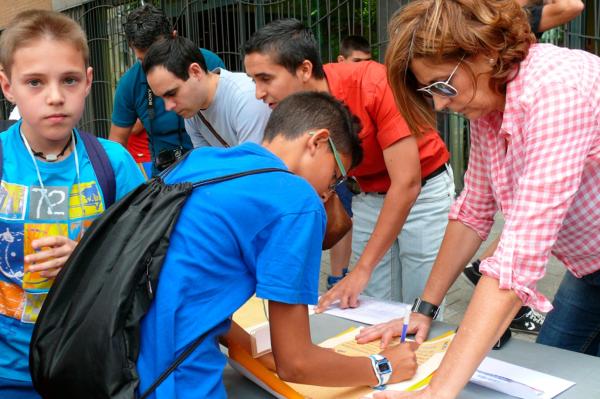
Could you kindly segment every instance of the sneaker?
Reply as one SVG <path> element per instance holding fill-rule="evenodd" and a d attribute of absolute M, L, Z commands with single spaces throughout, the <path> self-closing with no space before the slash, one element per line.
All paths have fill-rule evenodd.
<path fill-rule="evenodd" d="M 327 290 L 329 290 L 336 284 L 344 278 L 348 273 L 348 268 L 344 268 L 342 271 L 342 275 L 340 276 L 327 275 Z"/>
<path fill-rule="evenodd" d="M 529 307 L 529 311 L 519 317 L 517 317 L 511 322 L 510 327 L 513 331 L 533 334 L 538 334 L 543 323 L 544 323 L 545 317 L 544 315 L 530 308 Z"/>
<path fill-rule="evenodd" d="M 470 283 L 474 286 L 477 284 L 482 275 L 479 271 L 480 260 L 479 259 L 475 261 L 466 266 L 462 274 L 467 280 Z"/>

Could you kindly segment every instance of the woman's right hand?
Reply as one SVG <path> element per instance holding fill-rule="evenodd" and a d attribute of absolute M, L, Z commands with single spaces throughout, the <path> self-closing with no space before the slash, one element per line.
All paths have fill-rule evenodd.
<path fill-rule="evenodd" d="M 377 339 L 381 339 L 381 348 L 384 349 L 391 343 L 394 337 L 401 336 L 403 327 L 403 318 L 395 319 L 385 323 L 374 325 L 369 327 L 363 328 L 356 338 L 358 343 L 363 344 Z M 411 315 L 407 334 L 415 334 L 415 341 L 420 344 L 426 340 L 431 326 L 432 318 L 421 314 L 413 312 Z"/>

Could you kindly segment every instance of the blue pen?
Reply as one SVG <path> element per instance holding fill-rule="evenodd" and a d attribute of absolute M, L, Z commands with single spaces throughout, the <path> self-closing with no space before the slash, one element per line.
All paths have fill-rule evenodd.
<path fill-rule="evenodd" d="M 410 319 L 411 307 L 407 306 L 403 320 L 403 325 L 401 337 L 401 343 L 405 342 Z"/>

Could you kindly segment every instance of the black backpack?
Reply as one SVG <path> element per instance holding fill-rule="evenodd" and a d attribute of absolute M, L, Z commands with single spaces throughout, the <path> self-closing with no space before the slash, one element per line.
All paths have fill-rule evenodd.
<path fill-rule="evenodd" d="M 136 363 L 139 352 L 139 323 L 148 310 L 158 283 L 158 278 L 169 244 L 169 238 L 184 203 L 194 188 L 254 174 L 279 171 L 290 173 L 284 169 L 266 168 L 243 172 L 192 183 L 164 184 L 161 175 L 143 184 L 111 207 L 92 224 L 55 280 L 37 319 L 30 345 L 30 369 L 34 388 L 45 398 L 117 398 L 134 399 L 138 381 Z M 193 342 L 153 384 L 141 397 L 147 396 L 202 342 L 202 336 Z"/>

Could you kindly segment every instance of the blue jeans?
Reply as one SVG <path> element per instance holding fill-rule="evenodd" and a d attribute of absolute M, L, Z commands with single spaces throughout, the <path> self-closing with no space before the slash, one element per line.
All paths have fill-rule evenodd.
<path fill-rule="evenodd" d="M 538 343 L 600 357 L 600 270 L 579 279 L 575 277 L 569 272 L 565 274 L 553 302 L 554 309 L 548 313 L 537 340 Z"/>
<path fill-rule="evenodd" d="M 449 167 L 447 172 L 430 179 L 423 187 L 405 222 L 399 235 L 373 271 L 369 283 L 364 292 L 366 295 L 381 299 L 397 301 L 411 304 L 417 296 L 421 295 L 442 241 L 447 223 L 450 206 L 454 196 L 454 187 L 452 171 Z M 352 208 L 354 212 L 352 248 L 354 261 L 359 258 L 372 234 L 386 195 L 371 193 L 362 193 L 353 197 Z"/>

